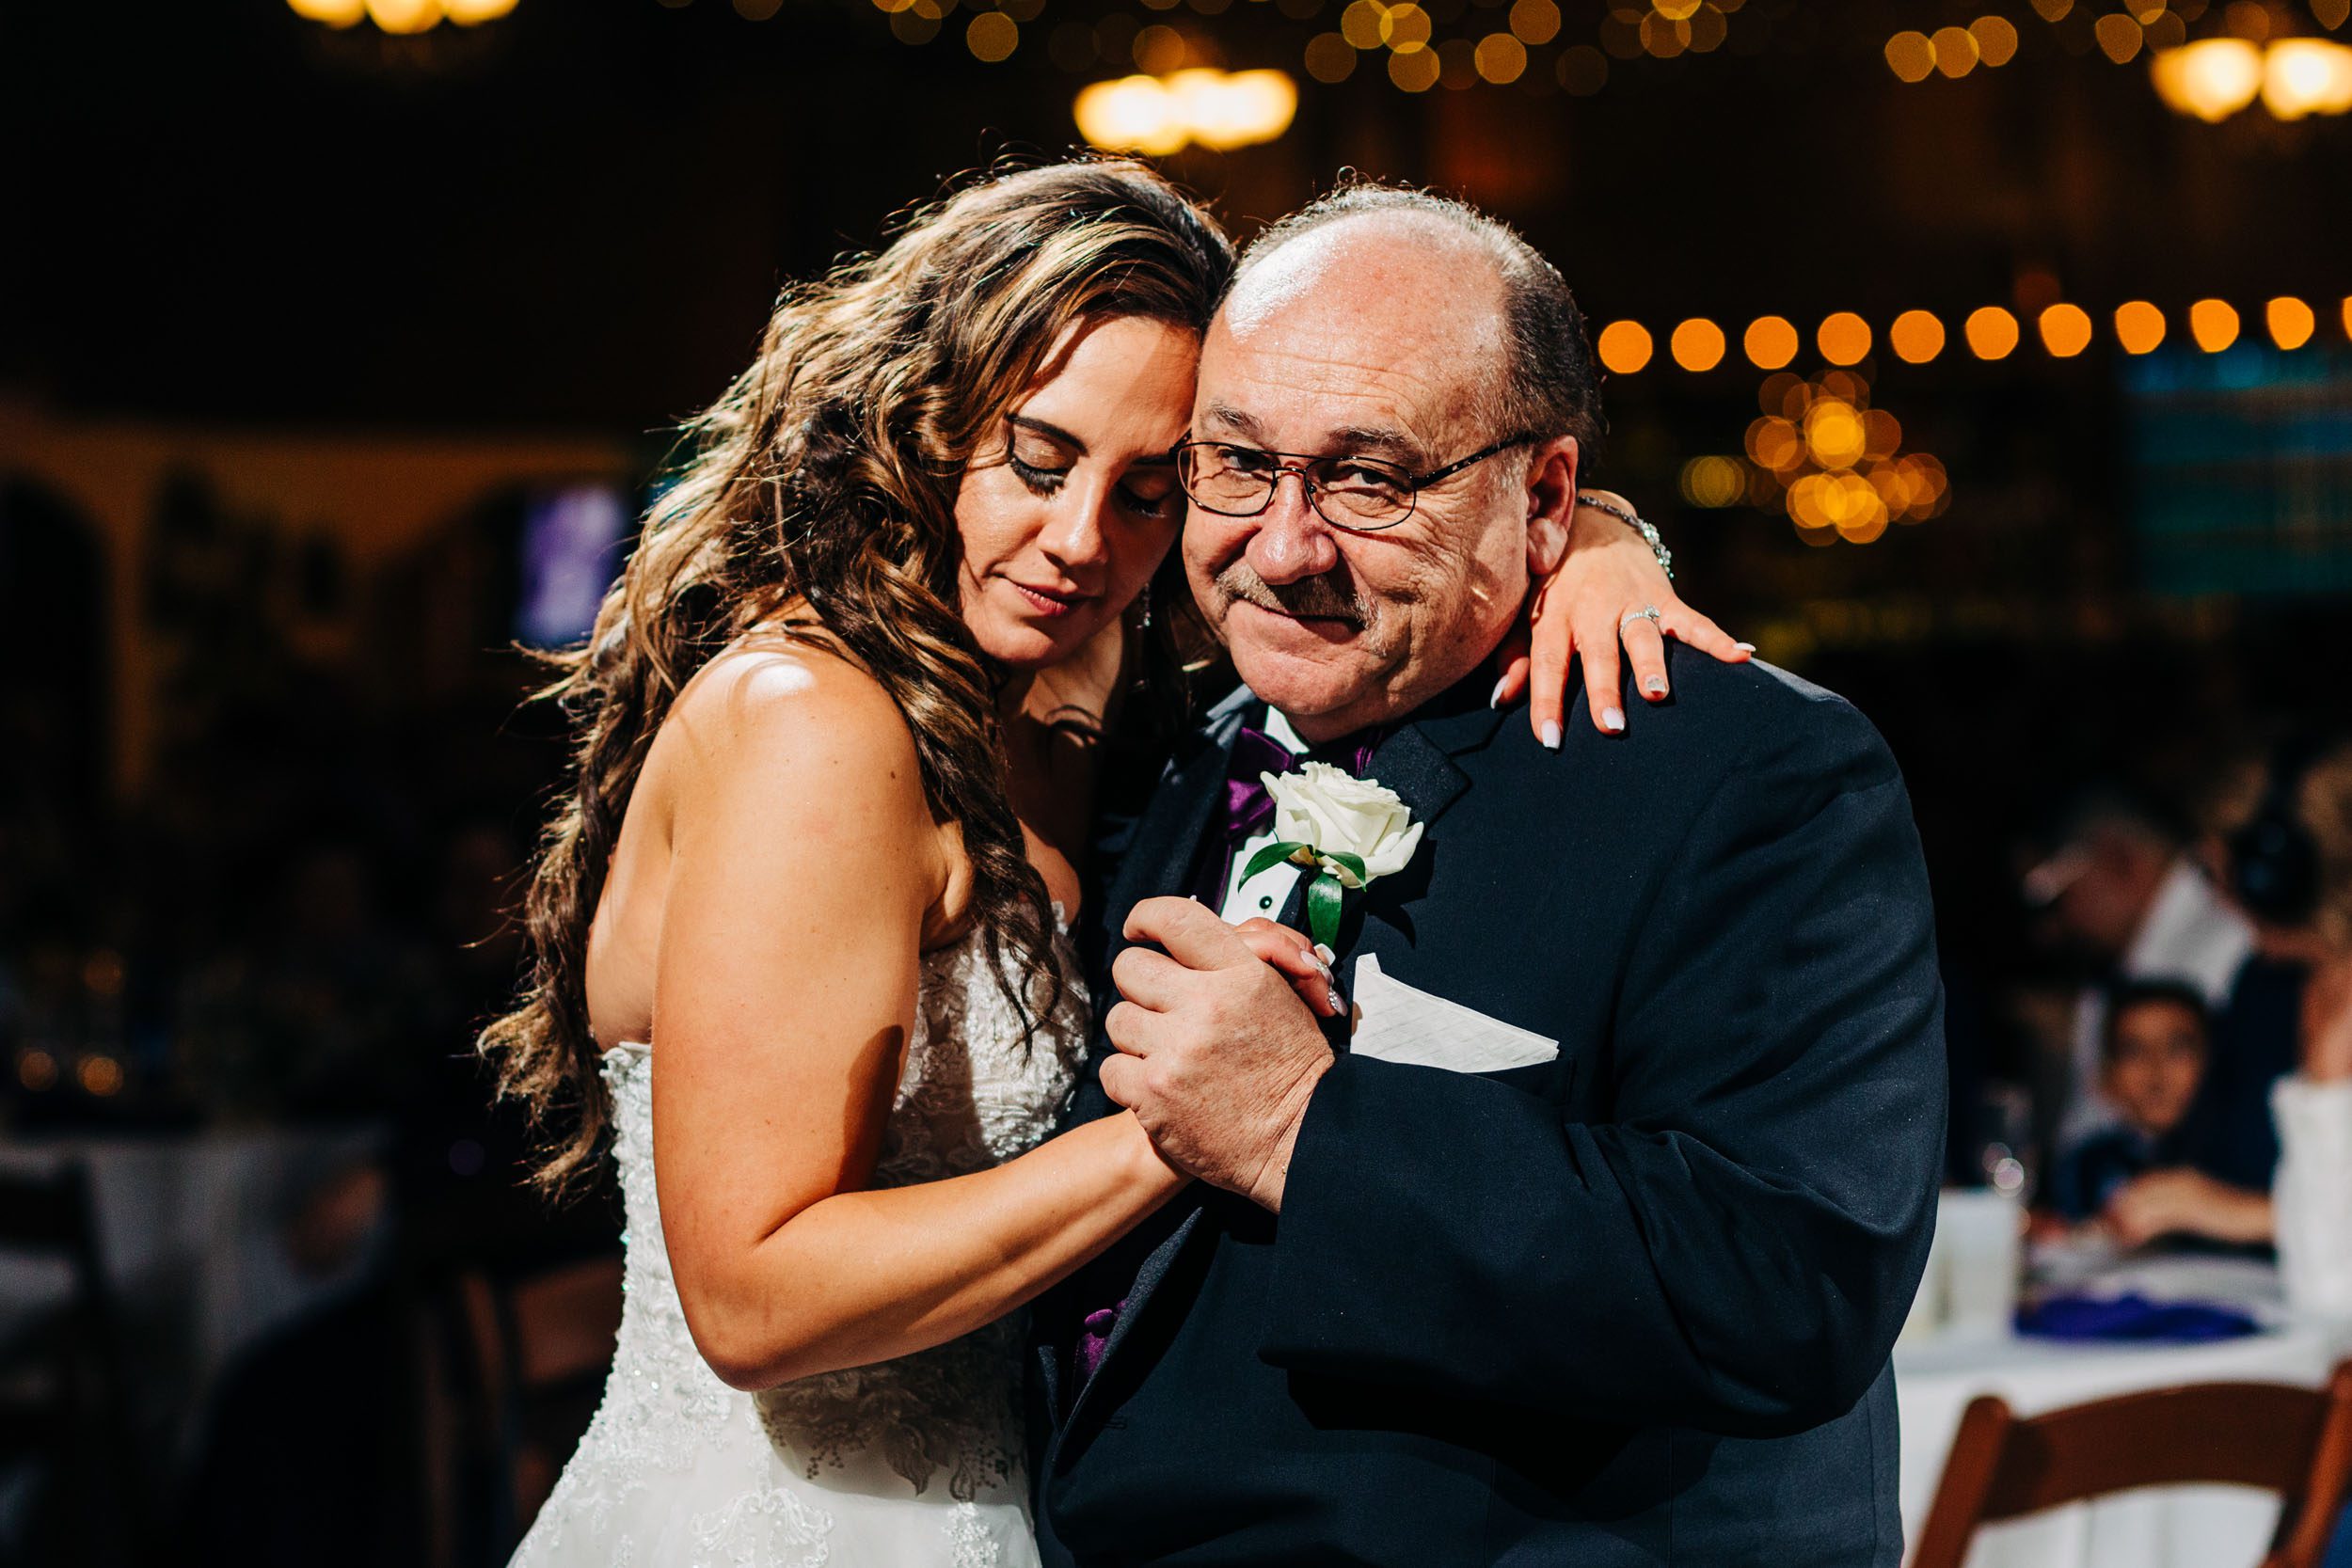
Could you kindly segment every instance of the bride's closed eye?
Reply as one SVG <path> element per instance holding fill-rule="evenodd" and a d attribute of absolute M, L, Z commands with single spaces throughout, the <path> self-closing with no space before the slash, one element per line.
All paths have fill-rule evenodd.
<path fill-rule="evenodd" d="M 1071 472 L 1070 467 L 1056 467 L 1025 459 L 1016 446 L 1007 447 L 1007 463 L 1014 474 L 1031 493 L 1049 498 L 1058 493 Z M 1134 483 L 1121 483 L 1116 491 L 1118 501 L 1134 515 L 1146 520 L 1156 520 L 1168 515 L 1174 486 L 1171 475 L 1166 482 L 1140 491 Z"/>

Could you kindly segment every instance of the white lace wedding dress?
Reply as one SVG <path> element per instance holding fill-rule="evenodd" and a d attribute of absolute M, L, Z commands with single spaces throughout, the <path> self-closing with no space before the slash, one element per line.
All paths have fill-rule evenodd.
<path fill-rule="evenodd" d="M 626 1043 L 607 1053 L 603 1069 L 615 1117 L 614 1151 L 625 1198 L 626 1305 L 602 1406 L 514 1559 L 514 1568 L 1025 1568 L 1036 1561 L 1021 1449 L 1017 1318 L 901 1360 L 811 1377 L 755 1395 L 729 1388 L 697 1355 L 676 1293 L 659 1215 L 651 1133 L 649 1047 Z M 1082 1053 L 1085 1004 L 1074 984 L 1025 1048 L 1021 1020 L 993 977 L 977 933 L 925 958 L 916 1022 L 874 1174 L 875 1186 L 906 1185 L 984 1169 L 1025 1151 L 1046 1136 Z"/>

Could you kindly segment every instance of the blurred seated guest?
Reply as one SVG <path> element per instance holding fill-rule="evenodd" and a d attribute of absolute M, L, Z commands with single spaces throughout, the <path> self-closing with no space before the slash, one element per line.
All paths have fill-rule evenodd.
<path fill-rule="evenodd" d="M 2267 1193 L 2218 1179 L 2192 1164 L 2195 1111 L 2214 1051 L 2214 1025 L 2203 996 L 2194 984 L 2178 980 L 2141 980 L 2119 986 L 2106 1006 L 2100 1089 L 2120 1122 L 2074 1146 L 2053 1170 L 2049 1196 L 2070 1220 L 2099 1220 L 2126 1245 L 2138 1245 L 2160 1235 L 2187 1234 L 2228 1243 L 2267 1243 L 2272 1221 Z"/>
<path fill-rule="evenodd" d="M 2254 944 L 2254 928 L 2196 863 L 2180 836 L 2154 810 L 2119 792 L 2103 790 L 2083 797 L 2063 818 L 2051 853 L 2025 880 L 2028 901 L 2047 911 L 2048 935 L 2093 965 L 2107 982 L 2166 977 L 2187 981 L 2209 1009 L 2222 1006 Z M 2070 1101 L 2061 1112 L 2058 1141 L 2061 1156 L 2088 1138 L 2116 1123 L 2116 1111 L 2100 1092 L 2107 1011 L 2106 984 L 2092 984 L 2077 1001 Z"/>
<path fill-rule="evenodd" d="M 2317 760 L 2296 785 L 2297 816 L 2311 836 L 2318 885 L 2313 930 L 2322 945 L 2303 1002 L 2301 1071 L 2276 1084 L 2272 1099 L 2282 1152 L 2275 1184 L 2279 1258 L 2289 1302 L 2299 1311 L 2352 1318 L 2352 746 L 2339 746 Z"/>

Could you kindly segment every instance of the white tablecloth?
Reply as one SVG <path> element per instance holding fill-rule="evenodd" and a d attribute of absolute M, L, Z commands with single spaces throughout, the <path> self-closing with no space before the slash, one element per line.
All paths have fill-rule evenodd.
<path fill-rule="evenodd" d="M 1942 1475 L 1946 1456 L 1968 1402 L 1982 1394 L 1999 1395 L 2023 1416 L 2125 1393 L 2199 1382 L 2245 1381 L 2320 1386 L 2335 1364 L 2352 1353 L 2352 1323 L 2293 1321 L 2280 1308 L 2275 1272 L 2263 1265 L 2184 1259 L 2143 1267 L 2102 1281 L 2116 1290 L 2136 1289 L 2156 1299 L 2204 1299 L 2238 1305 L 2273 1326 L 2252 1337 L 2209 1344 L 2150 1346 L 2069 1343 L 2008 1337 L 1973 1342 L 1932 1339 L 1899 1347 L 1895 1361 L 1901 1426 L 1900 1498 L 1907 1536 L 1915 1540 Z M 2275 1497 L 2237 1487 L 2184 1487 L 2133 1493 L 1982 1529 L 1969 1558 L 1970 1568 L 2231 1568 L 2258 1562 L 2278 1519 Z"/>

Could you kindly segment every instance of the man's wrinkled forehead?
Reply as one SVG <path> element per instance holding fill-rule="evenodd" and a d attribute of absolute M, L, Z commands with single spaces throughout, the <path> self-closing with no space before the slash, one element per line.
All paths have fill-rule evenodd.
<path fill-rule="evenodd" d="M 1507 329 L 1500 272 L 1488 252 L 1449 226 L 1419 214 L 1382 213 L 1344 217 L 1306 232 L 1250 262 L 1234 284 L 1212 328 L 1200 383 L 1201 405 L 1234 404 L 1252 382 L 1346 398 L 1353 394 L 1399 403 L 1399 412 L 1444 420 L 1506 372 Z"/>

